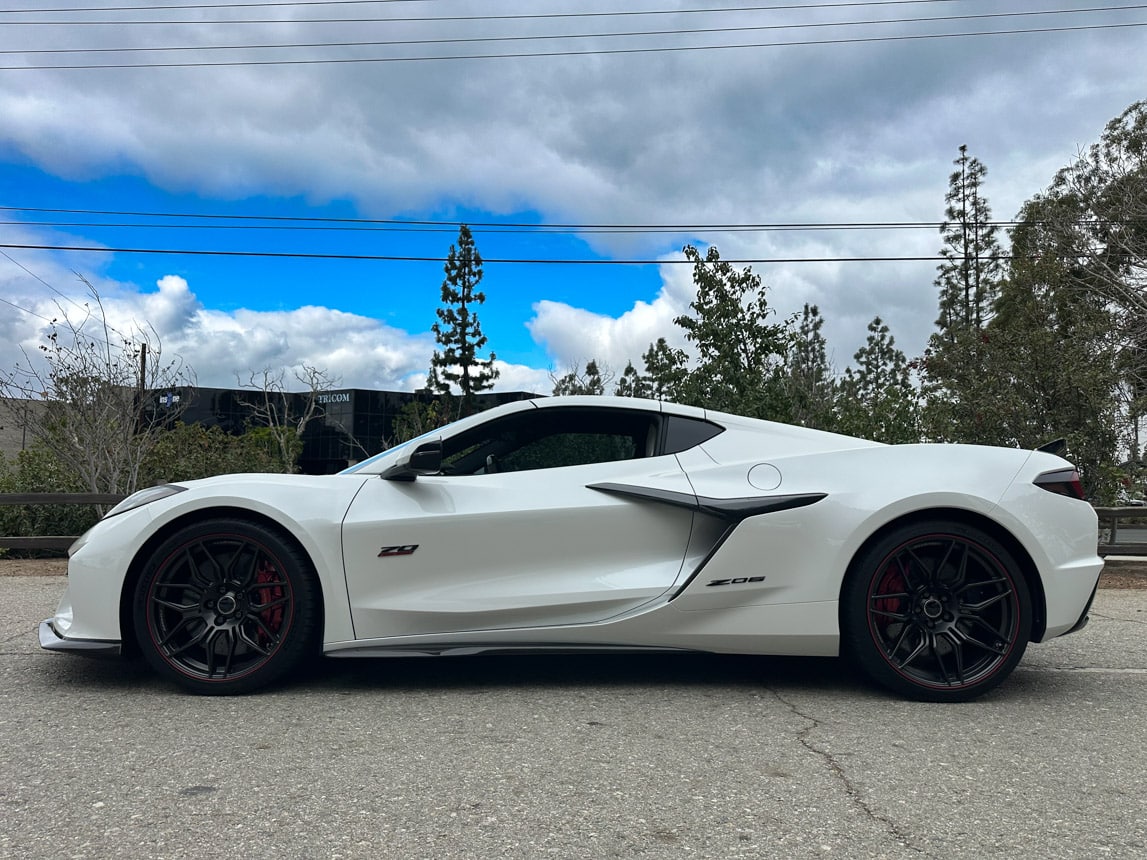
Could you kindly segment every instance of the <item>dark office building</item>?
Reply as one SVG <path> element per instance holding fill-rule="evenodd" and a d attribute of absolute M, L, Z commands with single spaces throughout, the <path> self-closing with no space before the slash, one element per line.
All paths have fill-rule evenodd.
<path fill-rule="evenodd" d="M 302 472 L 310 474 L 326 474 L 335 472 L 384 449 L 384 441 L 393 438 L 393 421 L 402 408 L 414 400 L 429 400 L 428 394 L 357 389 L 340 389 L 320 393 L 317 397 L 318 408 L 314 418 L 307 424 L 303 437 L 304 448 L 299 463 Z M 251 404 L 263 398 L 260 392 L 238 389 L 199 388 L 195 389 L 178 389 L 157 395 L 158 408 L 172 408 L 177 404 L 182 411 L 178 419 L 188 424 L 216 425 L 231 434 L 240 435 L 251 427 L 260 425 Z M 525 392 L 476 394 L 479 407 L 483 409 L 509 402 L 533 398 L 539 395 Z M 308 395 L 287 393 L 289 414 L 297 416 L 305 412 Z"/>

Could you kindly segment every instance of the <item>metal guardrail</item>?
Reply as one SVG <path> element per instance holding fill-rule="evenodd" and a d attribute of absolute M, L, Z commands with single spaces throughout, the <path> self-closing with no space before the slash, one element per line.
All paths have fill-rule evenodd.
<path fill-rule="evenodd" d="M 91 493 L 0 493 L 0 505 L 23 505 L 27 504 L 42 505 L 114 505 L 126 497 L 121 494 Z M 65 550 L 76 540 L 78 536 L 0 536 L 0 548 L 28 550 Z"/>
<path fill-rule="evenodd" d="M 1100 534 L 1098 551 L 1101 556 L 1121 555 L 1128 556 L 1147 556 L 1147 514 L 1147 506 L 1127 506 L 1123 507 L 1095 507 L 1096 512 L 1099 518 Z M 1135 528 L 1134 540 L 1120 540 L 1120 525 Z"/>
<path fill-rule="evenodd" d="M 1126 507 L 1095 507 L 1101 525 L 1098 551 L 1101 556 L 1118 555 L 1147 557 L 1147 541 L 1119 541 L 1120 524 L 1143 524 L 1136 531 L 1147 537 L 1147 506 L 1130 506 Z M 0 493 L 0 505 L 36 504 L 41 505 L 70 504 L 116 504 L 126 496 L 117 494 L 82 493 Z M 0 536 L 0 548 L 51 550 L 66 550 L 78 536 Z"/>

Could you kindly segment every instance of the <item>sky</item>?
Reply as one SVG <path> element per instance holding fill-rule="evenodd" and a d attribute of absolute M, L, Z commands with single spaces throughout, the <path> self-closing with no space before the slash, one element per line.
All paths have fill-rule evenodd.
<path fill-rule="evenodd" d="M 659 336 L 688 348 L 673 320 L 695 295 L 683 245 L 712 246 L 761 275 L 779 318 L 819 305 L 834 366 L 843 372 L 878 314 L 909 357 L 921 353 L 936 320 L 935 272 L 948 178 L 962 144 L 989 169 L 984 189 L 996 219 L 1006 222 L 1117 115 L 1147 92 L 1147 4 L 1061 0 L 934 0 L 803 3 L 792 0 L 482 0 L 371 0 L 209 3 L 96 0 L 5 0 L 0 6 L 0 370 L 34 357 L 53 318 L 81 319 L 92 300 L 81 277 L 95 287 L 116 330 L 145 328 L 195 372 L 199 386 L 231 387 L 264 369 L 290 377 L 303 365 L 322 368 L 343 387 L 413 390 L 425 380 L 447 251 L 467 222 L 486 261 L 479 317 L 501 373 L 497 389 L 549 392 L 553 378 L 594 357 L 618 374 Z"/>

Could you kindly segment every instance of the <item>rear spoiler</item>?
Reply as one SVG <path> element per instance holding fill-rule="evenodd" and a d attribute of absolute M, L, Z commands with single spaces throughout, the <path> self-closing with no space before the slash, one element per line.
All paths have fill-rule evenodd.
<path fill-rule="evenodd" d="M 1059 438 L 1036 448 L 1037 451 L 1043 452 L 1062 457 L 1066 455 L 1067 451 L 1067 443 L 1065 438 Z"/>

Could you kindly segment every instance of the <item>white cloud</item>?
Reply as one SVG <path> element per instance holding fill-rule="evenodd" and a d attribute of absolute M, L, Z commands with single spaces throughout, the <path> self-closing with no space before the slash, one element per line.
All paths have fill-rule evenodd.
<path fill-rule="evenodd" d="M 113 330 L 126 333 L 150 327 L 167 357 L 179 356 L 194 373 L 200 386 L 231 387 L 266 368 L 291 371 L 308 364 L 326 370 L 346 387 L 411 390 L 424 374 L 433 345 L 428 335 L 413 335 L 368 318 L 318 306 L 271 312 L 243 309 L 227 312 L 203 308 L 183 278 L 168 275 L 159 281 L 155 292 L 137 292 L 123 286 L 102 290 L 104 311 Z M 27 311 L 2 314 L 0 364 L 7 369 L 24 360 L 19 347 L 32 356 L 49 331 L 49 321 L 64 314 L 75 320 L 82 317 L 82 305 L 92 300 L 78 291 L 68 297 L 29 290 L 25 280 L 22 293 L 10 300 Z"/>
<path fill-rule="evenodd" d="M 653 341 L 665 336 L 674 346 L 685 346 L 681 331 L 672 320 L 686 312 L 695 292 L 691 282 L 691 268 L 683 265 L 662 265 L 663 284 L 656 297 L 650 302 L 639 301 L 618 317 L 596 313 L 561 302 L 542 300 L 533 305 L 534 317 L 525 324 L 534 340 L 545 347 L 553 363 L 553 372 L 560 375 L 575 367 L 579 369 L 589 360 L 594 359 L 619 374 L 630 360 L 637 368 L 642 369 L 641 357 Z M 673 258 L 683 259 L 683 255 L 677 254 Z"/>

